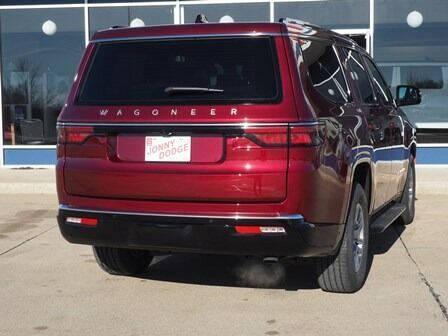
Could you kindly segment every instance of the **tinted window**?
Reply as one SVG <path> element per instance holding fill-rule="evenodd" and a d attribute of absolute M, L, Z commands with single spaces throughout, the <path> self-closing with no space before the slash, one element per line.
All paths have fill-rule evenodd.
<path fill-rule="evenodd" d="M 230 39 L 209 39 L 108 43 L 98 45 L 89 73 L 77 101 L 82 104 L 127 104 L 184 102 L 191 101 L 272 101 L 277 99 L 280 95 L 277 83 L 277 69 L 271 38 L 234 38 Z M 201 88 L 194 92 L 187 88 Z"/>
<path fill-rule="evenodd" d="M 383 97 L 385 103 L 386 102 L 391 103 L 392 101 L 392 97 L 391 95 L 387 84 L 383 78 L 381 74 L 377 68 L 372 62 L 370 59 L 364 57 L 364 58 L 369 69 L 372 75 L 373 83 L 376 91 L 379 96 Z"/>
<path fill-rule="evenodd" d="M 401 83 L 415 86 L 421 89 L 440 89 L 443 87 L 443 83 L 442 66 L 402 66 L 401 69 Z"/>
<path fill-rule="evenodd" d="M 348 101 L 348 92 L 344 76 L 338 59 L 331 44 L 321 42 L 302 40 L 301 45 L 304 61 L 308 68 L 311 81 L 316 90 L 322 95 L 329 100 L 338 103 L 344 103 Z"/>
<path fill-rule="evenodd" d="M 364 65 L 359 54 L 351 49 L 345 49 L 346 57 L 344 61 L 345 64 L 350 73 L 351 78 L 359 94 L 361 101 L 367 104 L 372 104 L 376 103 L 376 99 L 369 79 L 367 70 Z"/>

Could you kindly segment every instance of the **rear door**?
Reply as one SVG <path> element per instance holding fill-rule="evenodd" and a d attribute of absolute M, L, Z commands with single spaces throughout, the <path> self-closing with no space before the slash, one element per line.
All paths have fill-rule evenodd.
<path fill-rule="evenodd" d="M 353 49 L 343 48 L 345 50 L 346 60 L 350 74 L 350 80 L 353 85 L 358 98 L 359 109 L 364 115 L 367 121 L 369 135 L 372 145 L 372 156 L 374 167 L 374 176 L 373 180 L 374 186 L 374 210 L 378 209 L 388 201 L 389 195 L 389 188 L 391 169 L 391 161 L 389 149 L 390 143 L 390 134 L 389 121 L 386 113 L 380 104 L 372 86 L 372 83 L 369 77 L 369 72 L 359 53 Z"/>
<path fill-rule="evenodd" d="M 380 72 L 372 61 L 368 58 L 364 57 L 365 62 L 371 73 L 376 94 L 382 109 L 381 113 L 383 114 L 388 124 L 388 130 L 389 152 L 391 163 L 391 168 L 389 184 L 388 197 L 389 200 L 394 198 L 399 193 L 407 174 L 408 155 L 404 146 L 404 126 L 402 118 L 398 113 L 396 105 L 394 103 L 392 94 L 391 94 L 387 84 Z"/>
<path fill-rule="evenodd" d="M 65 157 L 64 175 L 66 192 L 72 195 L 106 198 L 149 200 L 230 202 L 281 202 L 286 196 L 288 153 L 288 121 L 297 120 L 288 76 L 280 76 L 287 71 L 286 61 L 279 61 L 279 55 L 284 53 L 282 40 L 265 36 L 261 37 L 206 38 L 113 42 L 97 43 L 90 54 L 92 59 L 87 65 L 74 102 L 64 112 L 60 130 L 60 141 L 65 143 Z"/>

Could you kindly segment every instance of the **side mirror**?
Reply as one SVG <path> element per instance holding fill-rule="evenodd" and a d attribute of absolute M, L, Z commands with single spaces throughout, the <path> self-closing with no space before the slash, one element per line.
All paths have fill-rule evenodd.
<path fill-rule="evenodd" d="M 401 106 L 416 105 L 420 104 L 422 99 L 420 90 L 417 87 L 413 86 L 403 85 L 399 85 L 396 89 L 396 102 L 398 106 Z"/>

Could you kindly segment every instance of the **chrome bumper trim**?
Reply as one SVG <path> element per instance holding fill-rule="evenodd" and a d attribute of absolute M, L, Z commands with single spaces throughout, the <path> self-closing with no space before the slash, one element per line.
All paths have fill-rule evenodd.
<path fill-rule="evenodd" d="M 186 218 L 199 218 L 222 219 L 245 220 L 299 220 L 304 220 L 303 215 L 295 214 L 289 215 L 267 216 L 249 216 L 231 215 L 227 216 L 205 215 L 183 214 L 152 213 L 132 212 L 112 211 L 104 210 L 86 209 L 72 208 L 66 205 L 60 204 L 59 206 L 59 210 L 79 212 L 84 212 L 106 214 L 122 215 L 141 216 L 163 217 Z"/>

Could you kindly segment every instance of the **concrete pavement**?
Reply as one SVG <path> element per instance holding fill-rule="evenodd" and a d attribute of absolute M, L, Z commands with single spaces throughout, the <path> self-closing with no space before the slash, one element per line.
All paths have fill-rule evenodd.
<path fill-rule="evenodd" d="M 445 259 L 448 254 L 448 220 L 445 207 L 448 202 L 448 195 L 427 186 L 441 184 L 435 178 L 447 173 L 440 169 L 426 174 L 426 188 L 418 188 L 417 214 L 415 222 L 408 227 L 394 226 L 373 241 L 375 254 L 374 262 L 365 287 L 358 293 L 351 295 L 328 294 L 317 289 L 311 265 L 304 263 L 299 265 L 289 262 L 274 266 L 267 266 L 251 260 L 233 257 L 181 255 L 157 258 L 149 272 L 140 278 L 118 277 L 106 274 L 97 267 L 89 247 L 69 244 L 60 236 L 55 220 L 57 201 L 54 193 L 0 193 L 0 335 L 290 335 L 345 335 L 354 333 L 361 335 L 448 335 L 448 268 Z M 46 170 L 30 172 L 51 178 L 53 172 Z M 21 181 L 32 181 L 30 177 L 22 177 Z M 0 185 L 9 179 L 0 177 Z M 13 172 L 18 179 L 22 173 Z"/>

